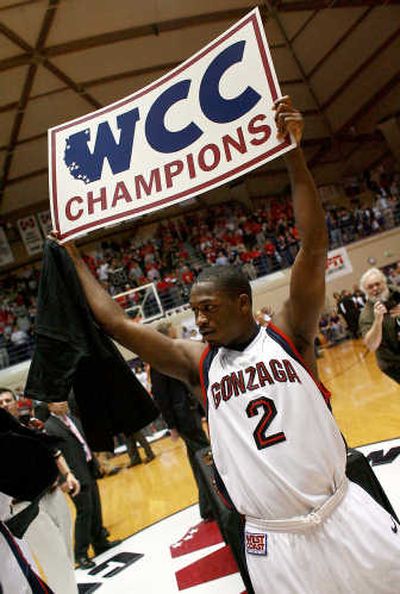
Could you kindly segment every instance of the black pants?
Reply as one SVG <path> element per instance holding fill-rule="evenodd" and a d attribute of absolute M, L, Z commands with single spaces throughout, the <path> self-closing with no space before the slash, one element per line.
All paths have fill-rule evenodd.
<path fill-rule="evenodd" d="M 154 454 L 148 441 L 145 435 L 141 431 L 137 431 L 126 437 L 126 441 L 128 453 L 131 462 L 140 461 L 140 457 L 137 445 L 137 441 L 143 448 L 147 459 L 148 458 L 152 458 Z"/>
<path fill-rule="evenodd" d="M 390 367 L 383 369 L 381 369 L 384 374 L 385 374 L 398 384 L 400 384 L 400 366 L 392 366 L 394 367 Z"/>
<path fill-rule="evenodd" d="M 195 456 L 196 452 L 210 445 L 209 441 L 202 427 L 201 414 L 194 408 L 189 420 L 187 413 L 181 418 L 177 409 L 174 410 L 175 414 L 176 428 L 185 443 L 189 462 L 191 466 L 195 480 L 197 484 L 199 495 L 199 502 L 200 514 L 203 519 L 211 516 L 212 510 L 209 500 L 208 490 L 204 482 L 204 477 L 200 469 L 198 461 Z"/>
<path fill-rule="evenodd" d="M 99 547 L 104 539 L 101 504 L 99 492 L 96 480 L 92 478 L 90 483 L 82 485 L 80 493 L 72 499 L 76 508 L 75 533 L 75 558 L 86 556 L 88 552 L 89 545 L 92 544 L 95 550 L 97 544 Z"/>

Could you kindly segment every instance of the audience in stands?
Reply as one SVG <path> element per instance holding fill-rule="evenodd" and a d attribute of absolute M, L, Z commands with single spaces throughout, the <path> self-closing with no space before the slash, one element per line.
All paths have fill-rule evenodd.
<path fill-rule="evenodd" d="M 133 318 L 148 317 L 160 311 L 157 300 L 147 285 L 154 283 L 164 311 L 183 307 L 187 302 L 191 286 L 197 274 L 204 266 L 216 264 L 240 264 L 251 280 L 291 266 L 299 248 L 298 232 L 294 224 L 292 204 L 289 198 L 255 198 L 253 211 L 249 213 L 241 203 L 231 203 L 214 206 L 161 222 L 151 237 L 119 241 L 115 238 L 101 243 L 84 257 L 93 273 Z M 32 351 L 39 267 L 26 268 L 0 279 L 0 369 L 29 358 Z M 363 185 L 376 195 L 370 206 L 363 206 L 358 198 L 348 197 L 353 208 L 328 204 L 325 209 L 331 249 L 388 229 L 400 224 L 399 179 L 381 176 L 377 182 L 367 176 Z M 400 263 L 387 271 L 389 282 L 395 285 L 400 283 Z M 356 311 L 365 297 L 359 290 L 357 296 L 353 292 L 351 300 L 360 302 L 353 307 L 348 300 L 347 305 Z M 340 336 L 342 331 L 330 322 L 329 337 Z M 142 286 L 141 296 L 131 290 Z M 350 323 L 352 335 L 356 336 L 355 325 Z M 344 311 L 338 311 L 340 315 L 346 316 Z"/>
<path fill-rule="evenodd" d="M 346 339 L 359 337 L 358 324 L 360 314 L 365 305 L 366 301 L 364 293 L 355 285 L 352 292 L 345 289 L 340 292 L 335 292 L 333 296 L 336 302 L 336 307 L 322 314 L 319 323 L 319 328 L 318 347 L 329 347 L 339 343 Z"/>

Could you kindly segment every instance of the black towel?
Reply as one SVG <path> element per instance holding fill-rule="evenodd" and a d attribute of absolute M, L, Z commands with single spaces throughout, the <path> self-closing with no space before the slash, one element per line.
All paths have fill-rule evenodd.
<path fill-rule="evenodd" d="M 159 411 L 148 393 L 137 379 L 110 338 L 104 334 L 95 321 L 84 296 L 74 265 L 64 248 L 52 241 L 47 241 L 44 248 L 43 262 L 38 294 L 37 313 L 35 325 L 36 342 L 25 391 L 28 397 L 42 401 L 66 401 L 72 387 L 79 408 L 82 424 L 90 447 L 95 451 L 113 451 L 113 436 L 122 433 L 128 434 L 143 428 L 158 416 Z"/>

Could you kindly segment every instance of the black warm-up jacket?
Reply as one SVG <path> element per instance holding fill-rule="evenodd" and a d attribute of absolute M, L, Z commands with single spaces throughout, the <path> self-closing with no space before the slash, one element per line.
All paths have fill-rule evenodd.
<path fill-rule="evenodd" d="M 110 338 L 104 334 L 94 319 L 85 298 L 73 263 L 66 251 L 53 241 L 47 241 L 44 248 L 43 262 L 38 294 L 37 313 L 35 325 L 36 343 L 25 391 L 28 397 L 42 401 L 66 401 L 73 387 L 83 427 L 90 447 L 95 451 L 113 450 L 113 435 L 120 433 L 129 434 L 144 427 L 157 417 L 159 412 L 149 395 L 137 379 Z"/>

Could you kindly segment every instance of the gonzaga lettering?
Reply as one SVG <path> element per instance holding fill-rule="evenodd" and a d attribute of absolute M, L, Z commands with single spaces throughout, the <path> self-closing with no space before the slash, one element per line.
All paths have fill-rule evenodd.
<path fill-rule="evenodd" d="M 250 366 L 245 369 L 237 371 L 223 377 L 220 382 L 216 382 L 212 384 L 211 389 L 214 405 L 217 409 L 222 400 L 227 401 L 233 396 L 244 394 L 248 391 L 256 390 L 268 384 L 270 385 L 276 382 L 295 382 L 302 383 L 290 361 L 286 359 L 279 361 L 275 359 L 271 359 L 266 365 L 263 361 L 259 361 L 255 366 Z"/>
<path fill-rule="evenodd" d="M 337 489 L 343 480 L 345 469 L 345 444 L 319 387 L 288 340 L 271 324 L 268 328 L 260 328 L 252 342 L 242 352 L 223 347 L 210 349 L 203 362 L 204 391 L 208 401 L 208 418 L 214 461 L 221 483 L 239 513 L 256 518 L 284 518 L 303 515 L 323 504 Z M 308 430 L 312 424 L 313 432 Z"/>

